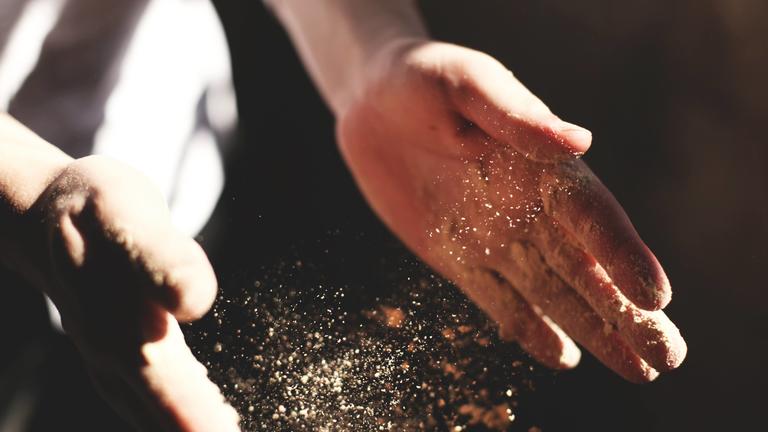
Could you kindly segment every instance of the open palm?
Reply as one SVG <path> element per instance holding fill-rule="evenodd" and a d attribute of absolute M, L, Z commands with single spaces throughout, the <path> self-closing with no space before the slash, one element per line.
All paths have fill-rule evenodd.
<path fill-rule="evenodd" d="M 667 278 L 655 257 L 640 239 L 620 206 L 584 163 L 574 157 L 588 150 L 592 135 L 579 127 L 563 122 L 495 60 L 481 53 L 449 44 L 406 42 L 393 46 L 372 63 L 368 81 L 353 104 L 341 115 L 337 131 L 342 152 L 366 198 L 383 220 L 422 259 L 462 288 L 500 327 L 502 337 L 517 340 L 531 355 L 552 368 L 574 367 L 581 355 L 569 335 L 612 369 L 630 381 L 643 382 L 680 365 L 687 349 L 678 331 L 661 310 L 672 296 Z"/>

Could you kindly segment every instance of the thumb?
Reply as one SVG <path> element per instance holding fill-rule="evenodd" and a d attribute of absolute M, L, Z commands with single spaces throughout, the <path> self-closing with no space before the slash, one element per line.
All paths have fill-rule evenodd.
<path fill-rule="evenodd" d="M 201 247 L 192 239 L 180 233 L 172 226 L 164 198 L 146 178 L 119 163 L 102 158 L 91 157 L 75 162 L 63 178 L 58 180 L 53 195 L 62 195 L 64 203 L 59 211 L 60 217 L 53 221 L 57 231 L 62 231 L 63 246 L 69 256 L 81 258 L 71 260 L 74 267 L 81 268 L 80 274 L 87 279 L 86 284 L 96 286 L 104 282 L 109 286 L 139 286 L 143 291 L 128 289 L 120 295 L 144 295 L 157 301 L 180 321 L 194 320 L 205 314 L 215 299 L 217 288 L 216 278 L 210 263 Z M 82 192 L 72 193 L 72 183 L 84 185 L 74 189 Z M 78 195 L 82 198 L 76 200 L 68 198 Z"/>
<path fill-rule="evenodd" d="M 137 264 L 151 278 L 153 287 L 149 291 L 178 321 L 186 322 L 198 319 L 208 311 L 214 302 L 217 290 L 217 281 L 209 260 L 201 247 L 194 240 L 172 230 L 156 232 L 154 238 L 140 234 L 135 235 L 139 253 Z"/>
<path fill-rule="evenodd" d="M 585 153 L 591 145 L 592 135 L 587 129 L 564 121 L 552 113 L 546 105 L 515 78 L 513 74 L 500 63 L 491 57 L 483 55 L 479 60 L 471 63 L 468 67 L 468 73 L 462 73 L 462 82 L 457 86 L 456 101 L 460 114 L 473 123 L 493 139 L 536 161 L 551 162 L 572 159 Z"/>

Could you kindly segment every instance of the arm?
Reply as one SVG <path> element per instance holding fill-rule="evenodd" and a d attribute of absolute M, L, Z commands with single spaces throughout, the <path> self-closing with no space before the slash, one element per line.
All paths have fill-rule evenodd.
<path fill-rule="evenodd" d="M 427 40 L 427 32 L 412 0 L 397 0 L 372 2 L 352 0 L 313 1 L 293 0 L 271 0 L 267 2 L 288 31 L 307 69 L 325 100 L 336 115 L 340 115 L 350 103 L 365 74 L 366 65 L 377 52 L 395 40 Z"/>
<path fill-rule="evenodd" d="M 71 158 L 55 147 L 47 143 L 17 122 L 6 113 L 0 113 L 0 236 L 3 240 L 0 244 L 0 263 L 9 268 L 16 268 L 31 282 L 41 290 L 43 285 L 42 276 L 38 269 L 43 266 L 44 258 L 39 252 L 44 249 L 40 235 L 35 235 L 29 215 L 30 210 L 42 193 L 72 160 Z"/>
<path fill-rule="evenodd" d="M 142 430 L 206 431 L 211 430 L 237 430 L 237 415 L 224 401 L 216 386 L 207 379 L 205 368 L 197 362 L 185 343 L 178 322 L 198 318 L 208 310 L 216 293 L 215 276 L 202 250 L 194 241 L 175 232 L 171 225 L 164 199 L 141 175 L 113 161 L 97 157 L 73 160 L 4 114 L 0 114 L 0 264 L 18 271 L 33 285 L 50 296 L 61 313 L 63 327 L 76 345 L 97 388 L 113 407 Z"/>
<path fill-rule="evenodd" d="M 592 143 L 589 131 L 559 119 L 500 63 L 488 55 L 463 47 L 429 40 L 411 1 L 302 0 L 272 0 L 271 4 L 292 37 L 307 68 L 336 116 L 338 141 L 342 155 L 370 205 L 394 233 L 425 262 L 456 284 L 499 325 L 501 337 L 515 340 L 541 363 L 556 368 L 575 367 L 580 355 L 573 339 L 594 354 L 599 360 L 630 381 L 645 382 L 681 364 L 686 352 L 685 342 L 661 309 L 669 302 L 671 291 L 662 267 L 637 234 L 619 204 L 582 161 L 575 159 Z"/>
<path fill-rule="evenodd" d="M 324 0 L 308 2 L 301 0 L 268 0 L 273 11 L 286 28 L 316 85 L 339 121 L 347 117 L 355 102 L 367 97 L 376 80 L 404 62 L 419 63 L 443 61 L 445 70 L 430 77 L 441 80 L 444 86 L 453 87 L 461 100 L 454 115 L 462 121 L 451 119 L 453 128 L 463 128 L 467 122 L 476 125 L 492 137 L 535 159 L 548 160 L 570 159 L 585 152 L 591 143 L 591 133 L 585 129 L 563 121 L 549 111 L 546 105 L 529 91 L 502 65 L 487 55 L 471 50 L 431 41 L 413 0 L 364 1 L 354 0 Z M 515 140 L 522 134 L 529 136 L 527 141 Z"/>

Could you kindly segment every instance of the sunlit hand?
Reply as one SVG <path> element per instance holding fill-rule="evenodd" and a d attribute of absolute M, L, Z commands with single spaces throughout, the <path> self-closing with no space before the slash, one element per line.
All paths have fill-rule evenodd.
<path fill-rule="evenodd" d="M 574 157 L 588 150 L 591 133 L 557 118 L 498 62 L 482 53 L 449 44 L 403 40 L 390 46 L 372 61 L 355 100 L 339 114 L 338 133 L 341 150 L 366 198 L 383 220 L 421 258 L 459 286 L 499 325 L 502 337 L 515 340 L 541 363 L 557 369 L 576 366 L 581 354 L 569 335 L 613 370 L 632 382 L 645 382 L 681 364 L 687 349 L 677 329 L 660 310 L 671 298 L 669 283 L 658 261 L 640 239 L 620 206 L 584 163 Z"/>
<path fill-rule="evenodd" d="M 32 210 L 47 224 L 50 261 L 50 269 L 44 277 L 44 288 L 61 312 L 63 326 L 83 356 L 89 372 L 101 393 L 116 409 L 141 430 L 194 431 L 239 431 L 237 414 L 225 401 L 218 389 L 207 377 L 205 368 L 197 362 L 185 342 L 177 321 L 189 321 L 200 317 L 209 309 L 215 296 L 216 282 L 212 269 L 201 248 L 192 240 L 172 229 L 164 200 L 152 185 L 139 174 L 117 163 L 95 156 L 72 162 L 46 191 Z"/>

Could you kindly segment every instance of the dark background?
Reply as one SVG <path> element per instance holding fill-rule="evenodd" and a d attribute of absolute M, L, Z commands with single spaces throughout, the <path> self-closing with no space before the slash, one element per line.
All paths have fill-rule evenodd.
<path fill-rule="evenodd" d="M 646 386 L 627 384 L 587 356 L 577 370 L 558 375 L 555 381 L 526 402 L 528 413 L 544 431 L 596 430 L 600 431 L 751 430 L 763 428 L 766 380 L 763 364 L 768 353 L 768 293 L 763 274 L 768 258 L 768 150 L 764 142 L 768 114 L 768 27 L 768 3 L 743 0 L 688 0 L 613 2 L 605 0 L 536 0 L 468 2 L 433 0 L 420 2 L 434 36 L 487 52 L 503 62 L 560 117 L 593 130 L 594 143 L 586 159 L 626 209 L 641 235 L 665 265 L 676 295 L 668 311 L 689 343 L 689 356 L 681 368 Z M 350 272 L 345 283 L 374 278 L 382 257 L 403 252 L 363 202 L 335 149 L 332 118 L 306 76 L 282 29 L 258 2 L 215 0 L 231 45 L 241 122 L 240 142 L 229 152 L 227 187 L 213 219 L 200 238 L 214 262 L 226 294 L 229 280 L 297 253 L 310 258 L 323 254 L 329 233 L 334 233 L 334 255 Z M 75 397 L 83 377 L 69 346 L 62 341 L 40 379 L 49 383 L 41 410 L 61 426 L 77 420 L 80 430 L 119 430 L 93 396 Z"/>

